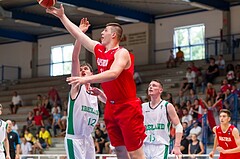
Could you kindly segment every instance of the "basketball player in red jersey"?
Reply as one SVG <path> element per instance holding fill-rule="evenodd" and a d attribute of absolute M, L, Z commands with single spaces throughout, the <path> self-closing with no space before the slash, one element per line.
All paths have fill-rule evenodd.
<path fill-rule="evenodd" d="M 86 35 L 65 16 L 62 4 L 59 9 L 54 7 L 50 8 L 45 11 L 54 15 L 60 19 L 66 28 L 82 45 L 96 56 L 97 65 L 99 74 L 82 77 L 71 77 L 67 78 L 67 82 L 72 85 L 73 84 L 77 86 L 87 83 L 101 83 L 104 91 L 107 97 L 107 100 L 105 109 L 104 118 L 109 135 L 111 143 L 116 149 L 118 159 L 145 159 L 144 154 L 142 149 L 143 141 L 146 137 L 140 100 L 136 96 L 136 86 L 133 78 L 134 68 L 134 60 L 132 55 L 124 48 L 119 46 L 120 41 L 123 31 L 121 26 L 116 23 L 111 23 L 107 24 L 105 29 L 101 32 L 101 44 L 98 42 L 91 39 Z"/>
<path fill-rule="evenodd" d="M 217 150 L 220 152 L 220 156 L 219 159 L 240 159 L 240 140 L 239 133 L 238 129 L 234 126 L 230 124 L 231 116 L 231 114 L 229 110 L 225 109 L 221 109 L 219 115 L 220 122 L 220 126 L 215 126 L 213 129 L 214 134 L 215 132 L 215 137 L 213 149 L 210 153 L 209 156 L 213 158 L 216 149 Z"/>

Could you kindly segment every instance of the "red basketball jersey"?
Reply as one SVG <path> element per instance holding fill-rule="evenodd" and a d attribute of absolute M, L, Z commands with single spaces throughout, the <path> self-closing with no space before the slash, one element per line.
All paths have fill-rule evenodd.
<path fill-rule="evenodd" d="M 129 69 L 123 70 L 121 74 L 114 80 L 102 83 L 101 85 L 107 97 L 107 100 L 111 102 L 112 101 L 116 102 L 127 101 L 125 100 L 136 98 L 136 86 L 133 78 L 134 68 L 134 58 L 133 54 L 130 53 L 131 61 L 131 65 Z M 121 47 L 113 49 L 106 51 L 106 47 L 100 44 L 97 44 L 94 49 L 95 53 L 98 70 L 99 73 L 109 70 L 114 60 L 114 55 Z"/>
<path fill-rule="evenodd" d="M 233 134 L 232 136 L 232 132 L 235 127 L 234 125 L 230 125 L 226 132 L 223 132 L 220 126 L 217 126 L 216 129 L 216 133 L 217 139 L 219 146 L 223 148 L 224 150 L 236 148 L 237 147 Z M 236 159 L 240 159 L 240 152 L 238 153 L 228 154 L 224 154 L 220 153 L 220 158 L 223 159 L 229 159 L 227 158 Z"/>

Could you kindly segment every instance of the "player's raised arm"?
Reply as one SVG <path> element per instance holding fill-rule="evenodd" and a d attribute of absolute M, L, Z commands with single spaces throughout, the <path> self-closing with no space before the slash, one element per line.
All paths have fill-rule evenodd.
<path fill-rule="evenodd" d="M 81 31 L 82 30 L 78 27 L 68 19 L 69 18 L 65 15 L 63 6 L 61 3 L 60 8 L 53 7 L 49 8 L 46 9 L 46 12 L 51 14 L 59 18 L 65 27 L 75 39 L 79 40 L 84 47 L 91 52 L 94 53 L 94 48 L 95 46 L 98 42 L 91 39 Z"/>
<path fill-rule="evenodd" d="M 71 85 L 74 84 L 81 85 L 79 84 L 92 83 L 101 83 L 113 80 L 117 78 L 124 69 L 127 69 L 128 65 L 129 67 L 131 63 L 129 52 L 125 49 L 121 48 L 123 49 L 118 50 L 118 51 L 115 55 L 115 59 L 110 69 L 101 73 L 95 75 L 84 77 L 71 77 L 67 78 L 67 82 Z"/>

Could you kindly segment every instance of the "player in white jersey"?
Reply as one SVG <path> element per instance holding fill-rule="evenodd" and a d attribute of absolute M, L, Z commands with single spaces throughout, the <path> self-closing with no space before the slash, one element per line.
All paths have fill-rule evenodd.
<path fill-rule="evenodd" d="M 9 148 L 9 144 L 7 134 L 7 130 L 6 132 L 7 127 L 7 123 L 4 121 L 0 119 L 0 159 L 5 159 L 5 155 L 4 150 L 6 151 L 6 159 L 11 159 L 10 157 Z M 3 108 L 1 104 L 0 105 L 0 115 L 2 114 L 2 110 Z"/>
<path fill-rule="evenodd" d="M 144 152 L 147 159 L 167 159 L 168 157 L 169 150 L 168 149 L 170 141 L 170 125 L 172 122 L 176 129 L 175 134 L 175 142 L 174 147 L 172 153 L 173 153 L 180 158 L 181 158 L 180 144 L 182 136 L 183 129 L 175 109 L 171 103 L 169 103 L 161 98 L 161 95 L 163 91 L 163 87 L 161 82 L 158 80 L 152 80 L 149 85 L 148 90 L 148 95 L 150 96 L 151 100 L 152 101 L 144 103 L 143 102 L 142 107 L 144 118 L 144 123 L 146 130 L 147 137 L 144 141 Z"/>
<path fill-rule="evenodd" d="M 91 133 L 93 132 L 95 126 L 98 121 L 99 116 L 98 103 L 98 98 L 105 103 L 106 101 L 106 97 L 104 93 L 98 88 L 92 87 L 88 84 L 77 86 L 74 83 L 71 87 L 69 98 L 68 107 L 67 127 L 66 130 L 65 145 L 68 159 L 95 159 L 95 148 L 93 140 Z M 93 71 L 91 66 L 89 64 L 85 63 L 81 65 L 79 61 L 79 56 L 81 48 L 80 42 L 76 40 L 73 52 L 72 59 L 72 72 L 71 76 L 89 76 L 93 75 Z M 87 19 L 83 18 L 80 24 L 80 28 L 84 33 L 90 25 Z"/>

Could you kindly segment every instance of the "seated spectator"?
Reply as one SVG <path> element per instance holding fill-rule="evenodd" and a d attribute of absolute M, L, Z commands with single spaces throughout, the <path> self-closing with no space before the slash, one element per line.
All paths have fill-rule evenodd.
<path fill-rule="evenodd" d="M 231 93 L 233 94 L 237 94 L 238 97 L 240 97 L 240 89 L 237 89 L 236 85 L 232 85 L 232 88 Z"/>
<path fill-rule="evenodd" d="M 133 77 L 136 85 L 140 85 L 142 82 L 142 80 L 140 74 L 138 72 L 134 72 L 134 73 Z"/>
<path fill-rule="evenodd" d="M 51 112 L 52 106 L 49 101 L 48 97 L 45 95 L 42 97 L 42 105 L 45 106 L 46 109 L 50 112 Z"/>
<path fill-rule="evenodd" d="M 189 141 L 183 133 L 182 138 L 180 145 L 180 148 L 181 152 L 183 155 L 187 155 L 188 153 Z M 183 157 L 183 159 L 187 158 L 185 159 L 189 158 L 187 157 Z"/>
<path fill-rule="evenodd" d="M 65 132 L 66 129 L 67 117 L 67 112 L 65 109 L 63 112 L 63 116 L 61 118 L 61 122 L 62 128 Z"/>
<path fill-rule="evenodd" d="M 227 90 L 230 90 L 230 92 L 232 88 L 231 84 L 228 83 L 227 79 L 223 79 L 222 84 L 220 89 L 222 93 L 222 94 L 226 93 Z"/>
<path fill-rule="evenodd" d="M 235 71 L 236 81 L 239 82 L 240 82 L 240 64 L 237 64 L 235 67 Z"/>
<path fill-rule="evenodd" d="M 39 139 L 41 139 L 42 138 L 45 142 L 47 146 L 45 147 L 50 147 L 52 145 L 52 141 L 50 133 L 46 130 L 44 126 L 42 126 L 39 133 Z M 42 146 L 43 148 L 46 146 Z M 42 145 L 41 141 L 40 142 Z"/>
<path fill-rule="evenodd" d="M 189 154 L 191 159 L 192 159 L 199 158 L 195 156 L 197 155 L 200 155 L 204 153 L 204 147 L 202 142 L 197 139 L 197 135 L 196 134 L 192 134 L 191 137 L 191 141 L 189 145 L 188 151 L 188 155 Z"/>
<path fill-rule="evenodd" d="M 173 51 L 171 48 L 168 60 L 168 61 L 166 62 L 167 68 L 171 67 L 169 68 L 176 67 L 175 62 Z"/>
<path fill-rule="evenodd" d="M 185 108 L 182 108 L 183 115 L 181 120 L 182 124 L 183 122 L 187 122 L 189 127 L 192 123 L 192 119 L 193 121 L 192 115 L 190 115 L 188 109 L 184 107 Z"/>
<path fill-rule="evenodd" d="M 42 104 L 42 97 L 39 93 L 37 96 L 37 98 L 34 104 L 35 106 L 40 104 L 41 106 Z"/>
<path fill-rule="evenodd" d="M 14 91 L 13 94 L 11 104 L 10 103 L 10 108 L 11 114 L 16 114 L 18 109 L 18 108 L 22 106 L 22 100 L 20 95 L 18 95 L 17 91 Z"/>
<path fill-rule="evenodd" d="M 195 90 L 194 89 L 190 89 L 189 91 L 189 95 L 187 96 L 187 100 L 190 100 L 192 104 L 193 102 L 194 104 L 194 100 L 199 98 L 198 97 L 196 94 Z"/>
<path fill-rule="evenodd" d="M 44 126 L 43 120 L 42 116 L 39 111 L 36 111 L 36 115 L 34 117 L 34 124 L 35 128 L 39 131 L 39 129 L 43 126 Z"/>
<path fill-rule="evenodd" d="M 26 140 L 26 141 L 30 143 L 33 148 L 33 152 L 36 153 L 36 149 L 39 150 L 40 153 L 42 153 L 43 149 L 40 143 L 33 135 L 30 131 L 29 129 L 26 129 L 24 133 L 24 137 Z"/>
<path fill-rule="evenodd" d="M 202 141 L 202 129 L 199 125 L 198 121 L 195 119 L 194 121 L 193 119 L 194 126 L 193 124 L 193 128 L 190 129 L 190 133 L 188 137 L 188 139 L 191 139 L 191 137 L 193 134 L 196 135 L 198 140 L 201 141 Z"/>
<path fill-rule="evenodd" d="M 100 150 L 99 154 L 102 154 L 103 153 L 103 149 L 105 141 L 102 130 L 100 128 L 96 128 L 95 131 L 95 141 L 98 143 Z"/>
<path fill-rule="evenodd" d="M 215 102 L 216 94 L 216 92 L 215 87 L 214 89 L 212 83 L 209 82 L 207 85 L 207 89 L 205 91 L 205 101 L 211 100 L 213 104 Z"/>
<path fill-rule="evenodd" d="M 223 55 L 219 55 L 218 58 L 218 60 L 216 60 L 215 64 L 219 65 L 218 66 L 219 71 L 220 75 L 225 75 L 225 60 L 223 59 Z"/>
<path fill-rule="evenodd" d="M 15 120 L 12 120 L 12 130 L 13 130 L 19 133 L 18 128 L 18 126 Z"/>
<path fill-rule="evenodd" d="M 185 79 L 184 77 L 183 82 L 181 86 L 181 91 L 182 89 L 183 93 L 190 89 L 194 89 L 195 91 L 195 87 L 196 75 L 194 71 L 193 72 L 189 66 L 187 69 Z"/>
<path fill-rule="evenodd" d="M 167 93 L 167 95 L 166 100 L 170 103 L 174 104 L 173 97 L 171 93 Z"/>
<path fill-rule="evenodd" d="M 226 68 L 226 73 L 227 71 L 226 78 L 229 84 L 234 84 L 235 80 L 235 72 L 233 64 L 228 64 Z"/>
<path fill-rule="evenodd" d="M 50 87 L 50 90 L 48 92 L 48 98 L 51 105 L 53 105 L 55 103 L 60 106 L 61 106 L 61 100 L 58 92 L 54 87 Z"/>
<path fill-rule="evenodd" d="M 219 76 L 219 72 L 218 65 L 215 64 L 215 60 L 214 58 L 210 58 L 210 62 L 208 67 L 206 71 L 205 78 L 205 87 L 208 82 L 213 83 L 214 79 L 218 76 Z"/>
<path fill-rule="evenodd" d="M 23 155 L 27 155 L 32 154 L 32 145 L 28 142 L 27 141 L 23 136 L 21 139 L 21 144 L 20 153 Z M 21 157 L 21 159 L 27 159 L 27 157 Z"/>
<path fill-rule="evenodd" d="M 41 155 L 42 154 L 44 149 L 47 148 L 48 148 L 48 146 L 44 139 L 41 137 L 40 139 L 39 134 L 36 134 L 36 143 L 37 143 L 41 146 L 38 146 L 34 145 L 33 148 L 33 152 L 35 155 L 36 151 L 37 149 Z"/>
<path fill-rule="evenodd" d="M 51 112 L 52 115 L 55 111 L 55 109 L 57 109 L 57 113 L 61 113 L 61 109 L 59 105 L 57 103 L 53 103 L 53 106 Z"/>
<path fill-rule="evenodd" d="M 184 63 L 184 54 L 182 50 L 181 51 L 181 47 L 178 47 L 178 50 L 176 54 L 175 63 L 175 67 L 178 62 L 179 62 L 180 65 L 183 61 Z"/>
<path fill-rule="evenodd" d="M 33 127 L 34 123 L 34 116 L 32 111 L 29 111 L 28 116 L 26 120 L 27 122 L 27 126 L 26 124 L 27 128 L 29 128 Z"/>
<path fill-rule="evenodd" d="M 54 109 L 53 117 L 52 126 L 52 127 L 54 131 L 54 135 L 56 138 L 57 134 L 57 129 L 59 129 L 59 127 L 62 131 L 61 121 L 61 117 L 60 112 L 59 114 L 57 109 Z"/>
<path fill-rule="evenodd" d="M 181 107 L 185 106 L 187 99 L 187 97 L 185 96 L 183 91 L 181 90 L 180 90 L 177 97 L 176 96 L 175 103 L 180 105 L 180 107 Z"/>
<path fill-rule="evenodd" d="M 188 68 L 189 66 L 194 73 L 195 71 L 196 76 L 195 81 L 196 85 L 199 85 L 202 80 L 201 76 L 202 78 L 202 73 L 200 69 L 201 68 L 196 67 L 193 61 L 189 61 L 191 62 L 188 64 Z"/>

